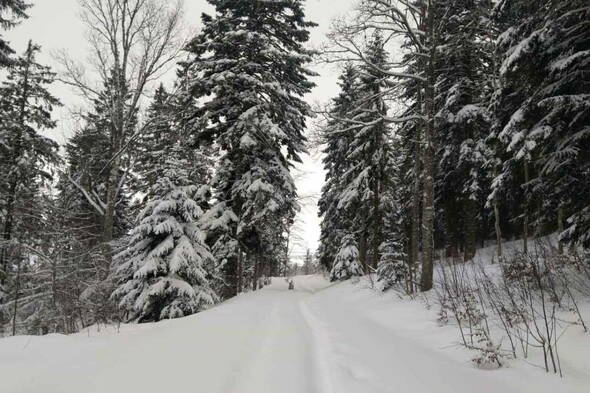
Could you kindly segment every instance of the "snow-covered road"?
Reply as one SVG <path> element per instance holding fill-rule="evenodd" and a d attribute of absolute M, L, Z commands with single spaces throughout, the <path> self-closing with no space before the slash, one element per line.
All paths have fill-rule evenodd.
<path fill-rule="evenodd" d="M 87 332 L 71 336 L 17 337 L 0 340 L 0 392 L 4 393 L 185 392 L 220 393 L 466 393 L 480 392 L 487 393 L 566 392 L 568 387 L 534 370 L 532 375 L 541 377 L 542 383 L 531 381 L 530 373 L 512 369 L 485 371 L 475 369 L 469 362 L 450 355 L 448 350 L 431 347 L 411 325 L 395 325 L 386 308 L 371 305 L 348 284 L 332 286 L 319 276 L 296 277 L 296 291 L 288 291 L 284 279 L 274 279 L 272 285 L 260 291 L 245 294 L 205 312 L 186 318 L 154 324 L 122 326 L 121 331 Z M 398 318 L 405 318 L 402 310 Z"/>

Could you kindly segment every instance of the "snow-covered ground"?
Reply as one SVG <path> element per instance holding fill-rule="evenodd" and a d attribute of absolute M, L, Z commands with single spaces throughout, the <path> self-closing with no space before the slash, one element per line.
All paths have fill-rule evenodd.
<path fill-rule="evenodd" d="M 487 371 L 475 368 L 469 360 L 472 354 L 456 345 L 458 337 L 454 327 L 437 327 L 435 306 L 428 311 L 420 301 L 401 300 L 392 293 L 379 294 L 369 288 L 366 281 L 331 284 L 320 276 L 295 277 L 295 290 L 290 292 L 284 279 L 275 278 L 270 286 L 260 291 L 245 294 L 191 317 L 152 324 L 129 325 L 97 331 L 96 327 L 72 336 L 52 335 L 41 337 L 24 336 L 0 339 L 0 393 L 185 392 L 222 393 L 470 393 L 588 393 L 590 389 L 590 337 L 582 333 L 563 344 L 562 351 L 577 357 L 575 371 L 561 379 L 520 361 L 512 361 L 504 368 Z"/>

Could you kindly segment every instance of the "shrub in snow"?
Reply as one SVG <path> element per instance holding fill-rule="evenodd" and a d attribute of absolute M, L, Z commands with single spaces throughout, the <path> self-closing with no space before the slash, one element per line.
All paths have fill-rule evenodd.
<path fill-rule="evenodd" d="M 486 369 L 492 369 L 502 367 L 503 363 L 502 361 L 503 357 L 500 351 L 501 345 L 495 345 L 491 340 L 487 339 L 482 347 L 478 348 L 479 354 L 472 359 L 473 363 L 479 368 Z"/>
<path fill-rule="evenodd" d="M 141 212 L 138 219 L 138 224 L 130 234 L 128 248 L 116 256 L 116 273 L 121 285 L 114 291 L 112 296 L 119 301 L 119 306 L 127 312 L 127 319 L 145 322 L 181 317 L 195 313 L 214 303 L 217 298 L 209 283 L 210 277 L 206 267 L 213 265 L 213 257 L 204 241 L 204 235 L 196 222 L 203 214 L 198 202 L 205 190 L 190 183 L 186 164 L 170 158 L 160 177 L 151 191 L 153 198 Z"/>
<path fill-rule="evenodd" d="M 407 260 L 407 256 L 404 250 L 404 235 L 401 230 L 400 219 L 400 208 L 401 204 L 395 197 L 395 195 L 389 195 L 385 202 L 387 206 L 386 219 L 384 238 L 379 248 L 380 256 L 380 260 L 377 269 L 377 281 L 381 283 L 382 290 L 387 291 L 395 285 L 403 284 L 409 284 L 410 276 L 409 266 L 403 261 Z M 409 285 L 407 285 L 406 291 L 411 292 Z"/>
<path fill-rule="evenodd" d="M 439 302 L 440 306 L 439 310 L 437 314 L 437 321 L 440 326 L 443 326 L 448 324 L 449 320 L 449 312 L 453 312 L 447 300 L 444 296 L 439 294 Z"/>
<path fill-rule="evenodd" d="M 408 266 L 402 261 L 385 261 L 381 260 L 377 268 L 377 280 L 381 283 L 383 292 L 391 289 L 395 285 L 401 284 L 405 283 L 408 277 Z"/>
<path fill-rule="evenodd" d="M 362 269 L 359 262 L 359 252 L 353 235 L 345 235 L 342 240 L 340 248 L 336 256 L 330 275 L 330 280 L 332 281 L 349 279 L 354 276 L 358 276 L 362 275 Z"/>
<path fill-rule="evenodd" d="M 501 261 L 502 272 L 505 278 L 510 281 L 516 281 L 524 279 L 528 281 L 533 281 L 534 277 L 534 267 L 527 255 L 523 253 L 517 253 L 514 257 L 509 259 L 503 258 Z"/>

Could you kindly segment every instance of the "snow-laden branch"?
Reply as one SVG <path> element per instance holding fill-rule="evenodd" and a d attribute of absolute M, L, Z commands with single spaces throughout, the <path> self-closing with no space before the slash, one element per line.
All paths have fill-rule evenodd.
<path fill-rule="evenodd" d="M 83 194 L 86 199 L 94 208 L 100 215 L 104 215 L 105 211 L 103 207 L 106 206 L 97 196 L 95 192 L 94 194 L 97 198 L 97 200 L 94 199 L 85 189 L 68 174 L 68 180 Z"/>

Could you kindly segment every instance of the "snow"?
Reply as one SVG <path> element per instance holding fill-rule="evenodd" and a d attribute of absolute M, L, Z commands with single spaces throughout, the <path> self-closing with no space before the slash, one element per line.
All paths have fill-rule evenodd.
<path fill-rule="evenodd" d="M 531 54 L 533 46 L 538 42 L 543 41 L 544 37 L 544 32 L 541 30 L 537 30 L 532 32 L 529 36 L 518 43 L 517 45 L 510 49 L 510 55 L 506 58 L 501 66 L 500 70 L 500 74 L 503 75 L 512 70 L 515 65 L 518 61 L 524 61 L 522 60 Z"/>
<path fill-rule="evenodd" d="M 561 379 L 520 361 L 510 361 L 506 367 L 494 371 L 477 369 L 470 362 L 471 353 L 457 345 L 457 330 L 451 326 L 439 327 L 436 322 L 436 307 L 426 308 L 421 300 L 401 299 L 392 292 L 381 294 L 370 288 L 370 282 L 362 278 L 332 285 L 320 275 L 295 277 L 295 290 L 290 292 L 284 279 L 275 277 L 271 285 L 262 290 L 245 294 L 196 315 L 157 323 L 101 328 L 93 327 L 76 335 L 20 336 L 0 340 L 0 391 L 9 393 L 150 392 L 186 391 L 208 393 L 471 393 L 475 392 L 496 393 L 586 393 L 590 382 L 589 337 L 577 332 L 566 335 L 561 345 L 564 363 L 577 362 L 577 369 Z M 494 253 L 491 247 L 479 254 L 485 256 Z"/>
<path fill-rule="evenodd" d="M 590 50 L 583 50 L 574 53 L 564 58 L 559 58 L 551 63 L 549 68 L 553 71 L 562 71 L 569 67 L 577 61 L 583 60 L 586 58 L 590 58 Z"/>
<path fill-rule="evenodd" d="M 476 118 L 479 116 L 485 116 L 486 111 L 478 105 L 469 104 L 471 105 L 466 105 L 462 107 L 456 115 L 454 121 L 458 123 L 462 123 Z"/>

